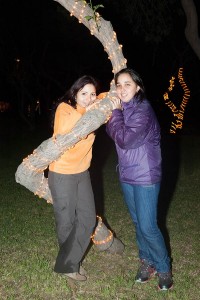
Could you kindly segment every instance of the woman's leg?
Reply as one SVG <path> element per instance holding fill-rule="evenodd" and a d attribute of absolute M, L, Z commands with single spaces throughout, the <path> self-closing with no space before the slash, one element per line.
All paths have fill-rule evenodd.
<path fill-rule="evenodd" d="M 65 175 L 52 172 L 49 172 L 48 178 L 49 188 L 50 188 L 53 200 L 53 206 L 55 219 L 57 236 L 58 242 L 60 247 L 65 241 L 69 235 L 72 229 L 74 223 L 77 198 L 77 192 L 76 183 L 74 179 L 69 176 L 71 175 Z"/>
<path fill-rule="evenodd" d="M 139 251 L 139 257 L 141 260 L 145 260 L 144 259 L 150 263 L 148 264 L 153 264 L 153 263 L 149 254 L 148 247 L 148 245 L 146 241 L 143 236 L 139 226 L 136 212 L 135 201 L 135 194 L 134 190 L 135 186 L 130 184 L 125 183 L 121 183 L 121 185 L 124 197 L 125 202 L 128 208 L 132 219 L 135 226 L 136 232 L 136 240 Z"/>
<path fill-rule="evenodd" d="M 169 259 L 165 243 L 163 237 L 157 224 L 157 208 L 158 196 L 160 188 L 160 184 L 152 184 L 154 185 L 142 186 L 134 186 L 135 192 L 135 205 L 138 224 L 143 237 L 148 245 L 148 254 L 150 255 L 150 259 L 157 271 L 158 272 L 170 272 L 170 259 Z"/>
<path fill-rule="evenodd" d="M 92 188 L 88 171 L 82 173 L 70 175 L 50 174 L 49 179 L 49 183 L 53 199 L 54 211 L 56 222 L 56 227 L 60 249 L 56 261 L 54 271 L 60 273 L 71 273 L 78 272 L 80 262 L 90 241 L 90 236 L 95 226 L 96 218 Z"/>
<path fill-rule="evenodd" d="M 78 201 L 76 210 L 77 224 L 77 245 L 81 244 L 82 252 L 84 254 L 91 240 L 91 236 L 94 231 L 97 219 L 96 218 L 96 212 L 95 205 L 94 196 L 91 183 L 90 175 L 89 171 L 86 171 L 80 175 L 80 180 L 78 186 Z"/>

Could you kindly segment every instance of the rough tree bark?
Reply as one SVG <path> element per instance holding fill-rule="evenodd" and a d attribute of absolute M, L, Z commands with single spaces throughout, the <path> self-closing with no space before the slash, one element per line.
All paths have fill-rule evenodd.
<path fill-rule="evenodd" d="M 48 203 L 52 203 L 52 198 L 48 184 L 48 180 L 44 175 L 44 171 L 50 163 L 59 158 L 66 150 L 75 145 L 78 141 L 86 136 L 91 132 L 95 130 L 108 120 L 111 114 L 112 109 L 111 96 L 113 85 L 111 81 L 111 89 L 104 99 L 96 103 L 92 110 L 86 112 L 76 124 L 69 134 L 61 135 L 57 135 L 53 138 L 44 141 L 32 154 L 25 158 L 18 168 L 15 175 L 16 181 L 40 197 L 46 199 Z M 113 73 L 115 73 L 126 66 L 126 60 L 123 55 L 121 46 L 118 43 L 116 35 L 112 28 L 111 23 L 102 18 L 86 20 L 85 16 L 93 16 L 93 10 L 89 7 L 85 1 L 63 0 L 55 0 L 62 5 L 83 23 L 90 31 L 93 34 L 99 39 L 108 55 L 113 67 Z M 122 242 L 106 231 L 104 231 L 105 239 L 96 244 L 97 248 L 104 245 L 106 250 L 108 246 L 111 253 L 122 253 L 124 248 Z M 95 231 L 94 237 L 97 241 L 102 227 L 102 223 L 98 221 L 98 225 Z M 112 240 L 112 246 L 109 245 L 110 240 Z"/>
<path fill-rule="evenodd" d="M 110 22 L 105 20 L 100 16 L 95 15 L 92 9 L 87 5 L 86 1 L 82 0 L 53 0 L 59 3 L 71 13 L 71 16 L 75 16 L 79 22 L 83 24 L 89 29 L 90 33 L 96 37 L 101 43 L 108 55 L 108 57 L 111 61 L 113 68 L 112 72 L 115 73 L 124 67 L 126 67 L 126 60 L 123 55 L 121 45 L 118 43 L 116 35 Z M 87 16 L 96 17 L 96 22 L 94 18 L 91 18 L 90 21 L 87 20 Z"/>
<path fill-rule="evenodd" d="M 186 22 L 187 20 L 185 31 L 185 35 L 187 40 L 195 53 L 200 60 L 200 40 L 198 32 L 198 18 L 196 8 L 193 0 L 181 0 L 181 3 L 186 16 Z"/>
<path fill-rule="evenodd" d="M 48 166 L 52 162 L 59 158 L 66 150 L 74 146 L 78 141 L 82 139 L 86 136 L 91 132 L 95 131 L 101 125 L 106 122 L 110 115 L 112 110 L 112 102 L 111 104 L 109 93 L 103 100 L 96 103 L 93 109 L 84 114 L 71 131 L 70 133 L 63 135 L 57 135 L 54 137 L 47 139 L 36 148 L 32 154 L 25 158 L 18 168 L 15 175 L 16 181 L 40 197 L 46 199 L 48 203 L 52 203 L 52 199 L 50 191 L 48 185 L 48 181 L 44 175 L 44 171 Z"/>
<path fill-rule="evenodd" d="M 84 137 L 102 125 L 106 121 L 112 110 L 112 106 L 110 100 L 110 93 L 108 93 L 107 97 L 102 100 L 95 106 L 93 110 L 87 112 L 80 120 L 69 134 L 63 135 L 58 135 L 53 139 L 51 138 L 43 142 L 31 155 L 24 159 L 22 163 L 18 168 L 16 174 L 16 181 L 30 190 L 40 197 L 46 199 L 48 203 L 52 203 L 52 197 L 48 185 L 48 181 L 44 176 L 44 171 L 48 166 L 52 162 L 60 157 L 64 151 L 71 147 Z M 86 16 L 93 16 L 94 12 L 87 4 L 85 1 L 65 0 L 55 0 L 63 6 L 81 22 L 99 39 L 108 55 L 113 67 L 113 74 L 126 66 L 126 60 L 123 55 L 122 49 L 117 40 L 116 34 L 113 30 L 111 23 L 105 20 L 101 17 L 96 20 L 92 19 L 89 21 L 86 20 Z M 112 89 L 112 83 L 111 85 L 111 91 Z"/>

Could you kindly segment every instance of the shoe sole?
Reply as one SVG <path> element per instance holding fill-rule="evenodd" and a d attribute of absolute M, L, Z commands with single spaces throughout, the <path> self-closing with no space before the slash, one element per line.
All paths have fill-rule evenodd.
<path fill-rule="evenodd" d="M 70 276 L 67 274 L 64 275 L 68 278 L 66 279 L 70 279 L 74 281 L 81 282 L 88 280 L 87 279 L 87 277 L 83 275 L 81 275 L 82 277 L 81 279 L 80 277 L 78 278 L 71 276 Z"/>
<path fill-rule="evenodd" d="M 146 283 L 152 279 L 157 273 L 157 271 L 153 272 L 150 276 L 149 279 L 145 280 L 147 281 L 142 281 L 138 279 L 136 280 L 135 281 L 135 282 L 140 283 Z"/>
<path fill-rule="evenodd" d="M 167 291 L 172 289 L 173 288 L 173 284 L 171 287 L 167 288 L 163 288 L 161 289 L 158 285 L 158 290 L 161 291 Z"/>

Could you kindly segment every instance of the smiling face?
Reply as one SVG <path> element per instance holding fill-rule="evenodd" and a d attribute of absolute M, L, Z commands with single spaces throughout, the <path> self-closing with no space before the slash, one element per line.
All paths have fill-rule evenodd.
<path fill-rule="evenodd" d="M 96 89 L 94 85 L 92 84 L 86 84 L 83 88 L 79 90 L 76 96 L 76 101 L 78 105 L 85 108 L 91 104 L 96 100 Z"/>
<path fill-rule="evenodd" d="M 140 88 L 133 80 L 131 76 L 127 73 L 123 73 L 119 75 L 116 84 L 116 89 L 118 97 L 120 98 L 122 102 L 129 102 L 135 95 L 139 90 Z"/>

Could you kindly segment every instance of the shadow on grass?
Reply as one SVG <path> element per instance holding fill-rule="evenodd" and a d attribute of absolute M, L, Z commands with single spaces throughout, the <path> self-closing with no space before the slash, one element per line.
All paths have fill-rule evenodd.
<path fill-rule="evenodd" d="M 171 201 L 172 200 L 178 178 L 179 173 L 180 161 L 180 138 L 178 135 L 174 135 L 164 134 L 161 141 L 162 159 L 162 179 L 158 205 L 158 223 L 164 237 L 170 258 L 171 254 L 170 239 L 166 225 L 166 221 Z M 105 199 L 103 184 L 103 169 L 110 154 L 113 149 L 114 145 L 111 139 L 106 134 L 104 126 L 98 129 L 97 135 L 93 150 L 93 156 L 91 170 L 90 169 L 92 183 L 95 199 L 97 215 L 104 216 L 104 197 Z M 104 218 L 104 222 L 107 227 L 112 230 L 106 220 Z"/>
<path fill-rule="evenodd" d="M 171 201 L 172 200 L 178 178 L 179 173 L 180 161 L 180 140 L 178 136 L 174 135 L 163 135 L 161 140 L 162 160 L 162 179 L 160 192 L 158 206 L 158 223 L 161 230 L 164 236 L 169 255 L 171 258 L 171 253 L 170 240 L 168 232 L 166 225 L 166 220 Z"/>
<path fill-rule="evenodd" d="M 102 216 L 104 215 L 104 202 L 105 196 L 104 198 L 103 176 L 103 170 L 110 153 L 114 146 L 114 144 L 110 138 L 108 136 L 105 130 L 105 125 L 103 125 L 98 130 L 97 129 L 95 142 L 93 148 L 93 156 L 90 171 L 91 178 L 94 195 L 96 208 L 97 215 Z"/>

